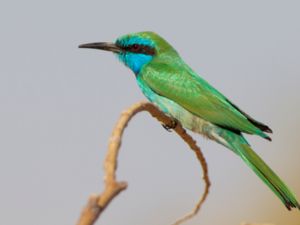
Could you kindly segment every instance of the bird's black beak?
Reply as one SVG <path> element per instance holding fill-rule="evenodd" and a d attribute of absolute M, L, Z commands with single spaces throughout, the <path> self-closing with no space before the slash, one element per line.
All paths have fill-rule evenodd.
<path fill-rule="evenodd" d="M 79 45 L 79 48 L 85 48 L 98 49 L 102 50 L 109 51 L 116 53 L 121 53 L 123 51 L 120 47 L 113 43 L 103 42 L 100 42 L 96 43 L 91 43 Z"/>

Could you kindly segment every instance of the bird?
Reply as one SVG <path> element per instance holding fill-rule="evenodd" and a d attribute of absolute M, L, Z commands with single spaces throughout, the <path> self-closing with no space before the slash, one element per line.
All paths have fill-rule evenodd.
<path fill-rule="evenodd" d="M 185 63 L 177 51 L 162 37 L 156 33 L 151 31 L 143 31 L 120 36 L 115 42 L 97 42 L 79 45 L 79 48 L 86 48 L 103 50 L 113 52 L 119 59 L 123 63 L 132 70 L 136 78 L 137 83 L 146 98 L 172 119 L 174 123 L 163 126 L 167 129 L 172 129 L 179 123 L 185 128 L 217 142 L 229 149 L 241 158 L 256 174 L 275 194 L 283 203 L 288 210 L 295 208 L 300 210 L 300 206 L 294 194 L 289 188 L 279 177 L 261 158 L 251 147 L 243 134 L 248 134 L 257 135 L 267 140 L 272 141 L 268 133 L 272 133 L 272 130 L 265 124 L 256 120 L 242 110 L 195 72 Z"/>

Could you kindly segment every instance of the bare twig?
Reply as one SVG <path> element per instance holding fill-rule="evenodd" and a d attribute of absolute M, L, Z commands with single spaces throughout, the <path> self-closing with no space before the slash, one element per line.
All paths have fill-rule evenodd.
<path fill-rule="evenodd" d="M 87 204 L 82 212 L 77 225 L 93 225 L 114 197 L 116 197 L 119 193 L 127 188 L 127 182 L 120 182 L 116 181 L 117 158 L 121 144 L 122 137 L 124 130 L 133 116 L 142 111 L 146 111 L 162 123 L 168 125 L 173 124 L 173 120 L 162 112 L 154 105 L 148 102 L 141 102 L 133 105 L 123 112 L 113 131 L 109 141 L 108 150 L 104 164 L 104 169 L 105 175 L 104 179 L 105 185 L 104 191 L 99 195 L 92 195 L 89 199 Z M 208 175 L 207 165 L 204 157 L 199 147 L 190 135 L 186 133 L 185 129 L 178 123 L 174 129 L 174 130 L 190 147 L 193 150 L 202 166 L 203 172 L 203 178 L 206 184 L 204 193 L 193 211 L 175 223 L 175 225 L 178 225 L 196 215 L 200 209 L 200 208 L 207 197 L 209 192 L 210 183 Z"/>

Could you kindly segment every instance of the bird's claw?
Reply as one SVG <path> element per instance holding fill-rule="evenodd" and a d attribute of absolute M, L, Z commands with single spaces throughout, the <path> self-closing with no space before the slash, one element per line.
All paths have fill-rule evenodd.
<path fill-rule="evenodd" d="M 176 120 L 172 120 L 171 124 L 162 124 L 163 128 L 164 128 L 169 132 L 171 132 L 171 130 L 176 128 L 177 124 L 177 121 Z"/>

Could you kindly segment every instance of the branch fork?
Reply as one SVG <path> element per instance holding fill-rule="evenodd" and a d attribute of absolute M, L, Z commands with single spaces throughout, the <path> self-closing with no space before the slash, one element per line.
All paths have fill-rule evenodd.
<path fill-rule="evenodd" d="M 154 117 L 160 122 L 165 125 L 174 125 L 174 120 L 162 112 L 154 105 L 148 102 L 140 102 L 133 105 L 126 110 L 122 112 L 120 119 L 117 122 L 109 140 L 108 148 L 104 164 L 104 171 L 105 175 L 104 178 L 105 188 L 101 194 L 95 194 L 91 195 L 79 218 L 77 225 L 93 225 L 113 199 L 119 194 L 127 188 L 127 183 L 118 181 L 116 179 L 116 173 L 118 160 L 118 156 L 121 144 L 123 132 L 132 118 L 139 112 L 146 111 Z M 210 182 L 208 174 L 207 164 L 203 155 L 200 149 L 192 138 L 181 125 L 180 123 L 177 123 L 173 130 L 188 144 L 190 148 L 195 154 L 202 167 L 203 173 L 203 179 L 205 183 L 205 187 L 204 192 L 199 201 L 193 210 L 185 216 L 175 222 L 174 225 L 178 225 L 188 220 L 197 214 L 207 197 L 209 192 Z"/>

